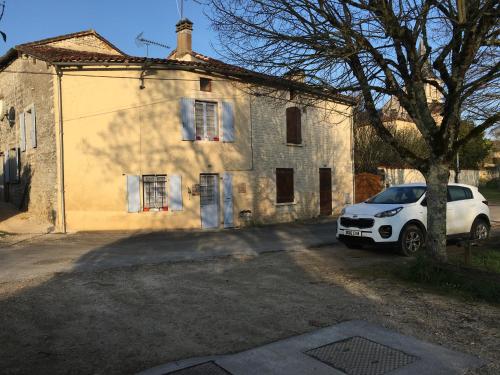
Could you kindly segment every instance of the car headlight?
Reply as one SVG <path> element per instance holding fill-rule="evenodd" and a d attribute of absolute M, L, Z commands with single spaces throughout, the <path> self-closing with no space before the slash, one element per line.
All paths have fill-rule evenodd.
<path fill-rule="evenodd" d="M 345 206 L 341 211 L 340 214 L 340 215 L 344 215 L 346 210 Z"/>
<path fill-rule="evenodd" d="M 399 213 L 403 208 L 404 207 L 399 207 L 389 210 L 385 211 L 375 214 L 375 217 L 380 218 L 386 217 L 390 217 L 395 215 Z"/>

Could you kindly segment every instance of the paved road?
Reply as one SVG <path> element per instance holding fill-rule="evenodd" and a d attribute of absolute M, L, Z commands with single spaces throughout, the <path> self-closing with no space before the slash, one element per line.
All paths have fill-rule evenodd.
<path fill-rule="evenodd" d="M 49 234 L 25 240 L 16 244 L 4 245 L 0 244 L 0 282 L 26 279 L 56 272 L 76 272 L 144 264 L 197 260 L 230 255 L 254 255 L 265 252 L 285 250 L 297 250 L 336 242 L 335 235 L 335 223 L 332 219 L 325 222 L 301 224 L 286 224 L 237 230 L 212 231 L 138 232 L 134 233 L 106 232 L 79 233 L 66 235 Z"/>
<path fill-rule="evenodd" d="M 76 272 L 128 266 L 139 264 L 149 264 L 207 259 L 215 257 L 237 255 L 255 255 L 259 253 L 286 250 L 298 250 L 337 242 L 335 238 L 336 224 L 332 219 L 320 222 L 301 224 L 293 223 L 236 230 L 208 231 L 120 232 L 102 232 L 78 233 L 65 235 L 57 234 L 49 234 L 32 237 L 17 236 L 0 241 L 0 282 L 26 279 L 56 272 Z M 495 231 L 500 231 L 500 206 L 492 206 L 492 219 L 498 221 L 494 223 Z M 15 243 L 17 237 L 22 241 Z"/>

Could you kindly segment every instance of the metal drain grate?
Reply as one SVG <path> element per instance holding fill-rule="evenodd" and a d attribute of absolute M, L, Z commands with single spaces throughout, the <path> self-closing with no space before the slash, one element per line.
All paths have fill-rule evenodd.
<path fill-rule="evenodd" d="M 372 341 L 362 337 L 355 336 L 347 339 L 325 345 L 305 352 L 308 355 L 344 372 L 349 375 L 382 375 L 412 363 L 420 358 L 414 356 Z"/>
<path fill-rule="evenodd" d="M 164 374 L 165 375 L 232 375 L 230 373 L 212 361 L 206 362 L 189 367 Z"/>

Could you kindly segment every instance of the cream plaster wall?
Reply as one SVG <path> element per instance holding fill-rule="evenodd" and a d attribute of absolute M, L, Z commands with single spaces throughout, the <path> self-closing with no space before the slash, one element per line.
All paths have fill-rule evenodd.
<path fill-rule="evenodd" d="M 200 228 L 200 197 L 189 194 L 189 189 L 199 182 L 199 173 L 233 172 L 234 221 L 237 226 L 245 224 L 239 219 L 239 211 L 252 210 L 254 222 L 276 222 L 317 216 L 319 212 L 319 167 L 331 167 L 333 172 L 334 208 L 339 209 L 344 205 L 347 195 L 352 196 L 351 121 L 349 107 L 337 104 L 327 110 L 324 103 L 318 103 L 318 108 L 307 108 L 303 116 L 303 147 L 285 145 L 285 102 L 251 96 L 242 85 L 213 76 L 212 92 L 199 92 L 199 74 L 179 71 L 153 71 L 148 73 L 144 89 L 140 89 L 139 71 L 106 69 L 93 72 L 85 70 L 64 73 L 62 81 L 64 130 L 64 163 L 67 230 Z M 180 111 L 181 97 L 233 102 L 235 110 L 235 142 L 182 141 Z M 142 175 L 146 174 L 175 174 L 182 175 L 183 211 L 127 213 L 126 175 Z M 292 205 L 275 206 L 275 170 L 279 167 L 294 167 L 296 202 Z M 221 208 L 222 212 L 222 186 L 221 182 Z"/>

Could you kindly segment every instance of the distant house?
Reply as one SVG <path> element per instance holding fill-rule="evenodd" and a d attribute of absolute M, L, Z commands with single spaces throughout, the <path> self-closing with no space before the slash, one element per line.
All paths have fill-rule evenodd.
<path fill-rule="evenodd" d="M 199 228 L 235 227 L 254 223 L 283 222 L 329 214 L 338 210 L 353 198 L 352 127 L 353 98 L 339 95 L 332 100 L 296 76 L 273 77 L 230 65 L 191 51 L 192 23 L 184 19 L 177 24 L 177 48 L 165 59 L 138 57 L 127 55 L 94 31 L 86 31 L 16 46 L 0 59 L 0 105 L 3 117 L 0 123 L 0 152 L 4 161 L 0 170 L 0 198 L 25 208 L 35 216 L 53 222 L 59 231 L 134 229 Z"/>
<path fill-rule="evenodd" d="M 412 118 L 401 105 L 396 97 L 391 96 L 380 110 L 382 121 L 386 127 L 392 130 L 403 130 L 418 131 Z M 426 83 L 424 88 L 427 101 L 429 107 L 432 115 L 437 124 L 441 124 L 443 107 L 442 102 L 443 96 L 436 87 L 429 83 Z M 366 112 L 362 111 L 356 115 L 355 127 L 370 126 L 370 121 Z M 423 73 L 425 78 L 429 81 L 440 82 L 439 78 L 435 76 L 428 61 L 423 67 Z M 418 54 L 423 55 L 426 53 L 424 45 L 421 43 Z"/>

